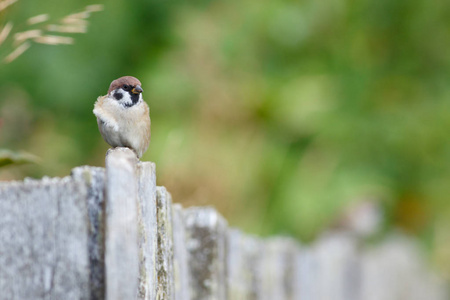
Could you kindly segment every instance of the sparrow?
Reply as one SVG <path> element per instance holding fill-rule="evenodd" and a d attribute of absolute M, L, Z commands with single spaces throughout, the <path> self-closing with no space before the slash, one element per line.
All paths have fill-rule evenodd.
<path fill-rule="evenodd" d="M 139 159 L 148 148 L 150 140 L 150 131 L 151 123 L 148 104 L 143 100 L 141 83 L 137 78 L 130 76 L 124 76 L 112 81 L 106 95 L 98 97 L 95 103 L 93 112 L 97 119 L 98 127 L 103 138 L 107 143 L 113 147 L 127 147 L 133 150 Z"/>

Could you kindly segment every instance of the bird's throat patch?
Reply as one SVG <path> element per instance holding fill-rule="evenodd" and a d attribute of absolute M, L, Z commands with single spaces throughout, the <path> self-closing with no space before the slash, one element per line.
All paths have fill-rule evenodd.
<path fill-rule="evenodd" d="M 139 101 L 139 94 L 135 94 L 131 92 L 129 92 L 129 99 L 131 100 L 131 104 L 129 101 L 125 102 L 123 102 L 123 105 L 128 108 L 133 106 L 137 104 Z"/>
<path fill-rule="evenodd" d="M 132 106 L 138 103 L 139 99 L 139 95 L 141 94 L 135 94 L 130 91 L 129 93 L 130 95 L 131 101 L 132 99 L 132 103 L 131 107 Z"/>

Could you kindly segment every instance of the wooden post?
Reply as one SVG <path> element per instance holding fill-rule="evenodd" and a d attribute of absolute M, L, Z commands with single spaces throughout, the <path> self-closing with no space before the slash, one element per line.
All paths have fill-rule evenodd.
<path fill-rule="evenodd" d="M 111 300 L 136 299 L 138 295 L 139 265 L 138 232 L 138 210 L 137 206 L 138 200 L 138 184 L 136 168 L 137 158 L 133 151 L 127 148 L 116 148 L 108 151 L 106 159 L 106 207 L 105 250 L 106 278 L 106 299 Z"/>

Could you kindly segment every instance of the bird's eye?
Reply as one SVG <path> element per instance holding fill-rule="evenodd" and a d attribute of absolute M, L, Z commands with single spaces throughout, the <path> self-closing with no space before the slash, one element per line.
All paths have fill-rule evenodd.
<path fill-rule="evenodd" d="M 124 86 L 123 84 L 123 89 L 125 90 L 129 90 L 130 86 L 125 84 Z"/>

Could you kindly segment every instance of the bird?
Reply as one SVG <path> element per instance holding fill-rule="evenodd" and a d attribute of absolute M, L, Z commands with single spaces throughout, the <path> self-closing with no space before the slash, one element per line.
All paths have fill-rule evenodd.
<path fill-rule="evenodd" d="M 148 105 L 143 99 L 142 94 L 143 90 L 141 86 L 141 82 L 136 78 L 132 76 L 124 76 L 112 81 L 106 95 L 98 97 L 94 107 L 93 112 L 96 117 L 99 130 L 104 140 L 113 147 L 127 147 L 134 151 L 139 159 L 141 158 L 148 148 L 150 141 L 151 133 L 150 131 L 151 127 L 150 110 Z"/>

